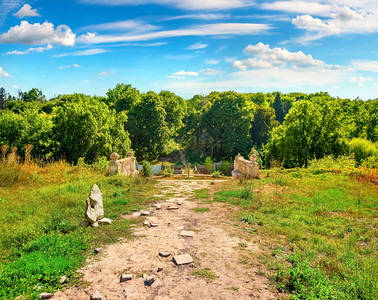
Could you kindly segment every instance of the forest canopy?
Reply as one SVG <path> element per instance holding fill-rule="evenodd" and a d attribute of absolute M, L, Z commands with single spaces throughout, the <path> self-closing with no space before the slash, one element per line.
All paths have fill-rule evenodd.
<path fill-rule="evenodd" d="M 43 160 L 64 159 L 75 164 L 81 158 L 90 163 L 96 161 L 102 156 L 108 157 L 111 152 L 118 152 L 122 157 L 130 150 L 135 151 L 138 160 L 154 160 L 171 155 L 179 149 L 185 151 L 188 161 L 195 163 L 204 162 L 206 157 L 216 160 L 231 161 L 239 152 L 246 157 L 252 150 L 258 152 L 265 167 L 274 162 L 286 167 L 307 167 L 309 161 L 329 156 L 338 157 L 346 155 L 353 155 L 358 165 L 367 163 L 376 167 L 378 154 L 377 141 L 377 127 L 378 99 L 364 101 L 360 99 L 343 99 L 331 97 L 328 93 L 322 92 L 312 94 L 296 93 L 283 94 L 278 92 L 263 93 L 212 92 L 207 95 L 196 95 L 186 100 L 169 91 L 143 93 L 128 84 L 118 84 L 113 89 L 109 89 L 105 97 L 90 96 L 81 94 L 60 95 L 47 101 L 41 90 L 34 88 L 27 92 L 19 92 L 18 97 L 13 97 L 6 93 L 5 88 L 0 88 L 0 145 L 6 145 L 9 151 L 16 146 L 18 155 L 23 158 L 27 144 L 33 145 L 32 156 Z"/>

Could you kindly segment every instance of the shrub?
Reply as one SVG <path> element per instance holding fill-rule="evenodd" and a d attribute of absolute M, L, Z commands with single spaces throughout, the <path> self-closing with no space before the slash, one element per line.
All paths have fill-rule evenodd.
<path fill-rule="evenodd" d="M 353 153 L 356 161 L 357 165 L 361 165 L 363 161 L 367 159 L 372 160 L 377 160 L 378 158 L 378 150 L 377 143 L 373 143 L 365 139 L 360 138 L 356 138 L 351 140 L 348 144 L 350 153 Z"/>
<path fill-rule="evenodd" d="M 221 172 L 220 171 L 216 171 L 210 174 L 213 176 L 211 177 L 218 178 L 221 176 Z"/>
<path fill-rule="evenodd" d="M 144 176 L 149 177 L 153 175 L 153 170 L 151 165 L 148 161 L 144 161 L 142 165 L 142 172 Z"/>
<path fill-rule="evenodd" d="M 205 166 L 209 172 L 211 174 L 213 171 L 213 162 L 211 158 L 211 156 L 210 158 L 209 156 L 205 158 Z"/>
<path fill-rule="evenodd" d="M 331 155 L 330 155 L 320 159 L 314 159 L 309 162 L 308 169 L 310 169 L 312 173 L 316 174 L 317 173 L 321 173 L 323 169 L 324 170 L 333 169 L 337 169 L 352 168 L 355 166 L 355 162 L 352 156 L 342 156 L 335 158 Z"/>
<path fill-rule="evenodd" d="M 229 162 L 227 161 L 222 161 L 221 168 L 221 172 L 225 175 L 229 174 L 228 173 L 229 166 Z"/>

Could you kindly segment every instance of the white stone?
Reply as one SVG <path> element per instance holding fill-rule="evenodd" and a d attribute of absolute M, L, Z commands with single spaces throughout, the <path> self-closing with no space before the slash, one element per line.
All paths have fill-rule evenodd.
<path fill-rule="evenodd" d="M 176 206 L 169 206 L 168 205 L 167 210 L 176 210 L 179 208 Z"/>
<path fill-rule="evenodd" d="M 90 300 L 103 300 L 103 297 L 99 291 L 95 291 L 95 293 L 90 296 Z"/>
<path fill-rule="evenodd" d="M 49 299 L 53 297 L 53 294 L 49 293 L 41 293 L 38 298 L 39 299 Z"/>
<path fill-rule="evenodd" d="M 150 226 L 153 227 L 157 227 L 159 225 L 155 223 L 150 223 Z"/>
<path fill-rule="evenodd" d="M 178 265 L 189 264 L 189 263 L 193 263 L 193 260 L 191 256 L 189 255 L 191 254 L 185 254 L 181 255 L 177 255 L 173 257 L 173 261 Z"/>
<path fill-rule="evenodd" d="M 120 282 L 124 282 L 127 281 L 132 280 L 133 276 L 132 274 L 122 274 L 120 278 Z"/>
<path fill-rule="evenodd" d="M 152 285 L 154 283 L 155 279 L 156 279 L 154 275 L 151 275 L 147 277 L 145 281 L 147 283 L 145 284 Z"/>
<path fill-rule="evenodd" d="M 168 257 L 172 254 L 169 252 L 165 251 L 161 251 L 160 253 L 159 251 L 159 256 L 164 257 Z"/>
<path fill-rule="evenodd" d="M 98 225 L 98 222 L 93 222 L 95 223 L 91 224 L 91 227 L 96 227 L 94 228 L 98 227 L 99 223 Z"/>
<path fill-rule="evenodd" d="M 150 223 L 149 222 L 145 220 L 143 223 L 143 225 L 148 226 L 150 226 Z"/>
<path fill-rule="evenodd" d="M 89 196 L 86 201 L 86 211 L 85 216 L 88 221 L 92 224 L 101 219 L 104 217 L 103 202 L 103 197 L 101 192 L 99 188 L 96 184 L 94 184 L 89 195 Z"/>
<path fill-rule="evenodd" d="M 188 237 L 192 237 L 194 236 L 194 232 L 192 231 L 190 231 L 182 230 L 180 234 L 180 236 Z"/>
<path fill-rule="evenodd" d="M 67 279 L 66 276 L 62 276 L 60 279 L 60 284 L 64 284 L 65 283 Z"/>
<path fill-rule="evenodd" d="M 112 220 L 108 218 L 103 218 L 101 219 L 97 222 L 101 225 L 108 225 L 112 224 L 113 220 Z"/>
<path fill-rule="evenodd" d="M 98 254 L 102 252 L 103 250 L 103 248 L 99 247 L 100 248 L 95 248 L 94 251 L 97 255 Z"/>
<path fill-rule="evenodd" d="M 149 211 L 140 211 L 141 215 L 143 216 L 147 216 L 151 214 L 151 212 Z"/>

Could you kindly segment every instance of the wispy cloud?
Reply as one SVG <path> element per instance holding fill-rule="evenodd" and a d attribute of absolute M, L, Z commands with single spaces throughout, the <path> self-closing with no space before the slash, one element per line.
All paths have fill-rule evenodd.
<path fill-rule="evenodd" d="M 60 66 L 59 65 L 59 69 L 64 69 L 73 68 L 77 68 L 81 67 L 77 64 L 72 64 L 74 65 Z"/>
<path fill-rule="evenodd" d="M 2 26 L 9 14 L 20 6 L 22 2 L 22 0 L 0 0 L 0 8 L 1 6 L 0 13 L 0 26 Z"/>
<path fill-rule="evenodd" d="M 207 61 L 206 59 L 206 64 L 211 65 L 215 65 L 219 63 L 220 61 L 221 60 L 212 59 L 208 59 Z"/>
<path fill-rule="evenodd" d="M 58 57 L 75 56 L 87 56 L 100 54 L 105 53 L 110 51 L 99 48 L 94 48 L 96 49 L 91 49 L 79 51 L 69 53 L 65 53 L 54 55 L 54 57 Z"/>
<path fill-rule="evenodd" d="M 222 10 L 226 9 L 239 8 L 253 5 L 255 1 L 249 0 L 186 0 L 141 0 L 137 1 L 133 0 L 81 0 L 79 1 L 86 4 L 97 5 L 104 5 L 111 6 L 128 5 L 153 4 L 157 4 L 166 6 L 175 7 L 185 10 Z"/>
<path fill-rule="evenodd" d="M 352 67 L 359 70 L 374 72 L 378 72 L 378 60 L 356 60 L 352 62 Z"/>
<path fill-rule="evenodd" d="M 225 72 L 225 71 L 217 69 L 205 68 L 207 69 L 203 69 L 199 71 L 200 73 L 208 75 L 217 75 L 224 74 Z"/>
<path fill-rule="evenodd" d="M 28 4 L 24 4 L 21 9 L 13 15 L 19 18 L 29 17 L 33 17 L 40 16 L 36 9 L 32 9 L 32 7 Z"/>
<path fill-rule="evenodd" d="M 185 49 L 190 50 L 196 50 L 205 48 L 209 45 L 207 44 L 200 43 L 196 43 L 192 45 Z"/>
<path fill-rule="evenodd" d="M 163 19 L 163 21 L 175 20 L 184 19 L 193 19 L 206 20 L 211 21 L 209 20 L 226 19 L 231 17 L 231 15 L 230 14 L 226 14 L 216 13 L 218 14 L 211 13 L 207 13 L 205 14 L 191 14 L 178 16 L 174 16 L 167 18 Z"/>
<path fill-rule="evenodd" d="M 216 36 L 239 35 L 251 35 L 260 34 L 268 31 L 271 27 L 266 24 L 244 23 L 218 23 L 214 24 L 199 25 L 188 28 L 161 31 L 132 35 L 98 35 L 91 33 L 78 37 L 78 41 L 89 44 L 104 43 L 130 42 L 135 41 L 142 41 L 163 38 L 191 36 Z"/>
<path fill-rule="evenodd" d="M 181 70 L 183 71 L 179 71 L 171 74 L 174 76 L 197 76 L 200 74 L 197 72 L 191 71 L 187 71 Z"/>
<path fill-rule="evenodd" d="M 30 48 L 24 51 L 19 51 L 17 50 L 9 51 L 5 54 L 7 55 L 25 55 L 29 54 L 33 52 L 39 52 L 37 53 L 43 52 L 49 50 L 53 48 L 50 44 L 45 47 L 42 47 Z"/>
<path fill-rule="evenodd" d="M 132 20 L 123 20 L 121 21 L 111 22 L 98 24 L 88 25 L 79 29 L 82 31 L 127 31 L 135 33 L 146 32 L 159 29 L 159 27 L 140 21 Z"/>
<path fill-rule="evenodd" d="M 109 76 L 114 75 L 114 72 L 110 71 L 111 72 L 105 71 L 101 72 L 99 72 L 98 75 L 101 76 Z"/>

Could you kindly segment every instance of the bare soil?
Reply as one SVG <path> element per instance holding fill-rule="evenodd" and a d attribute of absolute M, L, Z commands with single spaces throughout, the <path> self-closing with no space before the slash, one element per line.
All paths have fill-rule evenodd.
<path fill-rule="evenodd" d="M 211 180 L 160 180 L 157 184 L 162 190 L 156 197 L 158 203 L 162 203 L 162 209 L 154 211 L 149 217 L 140 217 L 151 223 L 157 223 L 157 227 L 144 226 L 135 228 L 133 240 L 125 240 L 109 246 L 84 268 L 79 271 L 83 273 L 84 280 L 92 283 L 86 288 L 75 287 L 63 292 L 57 292 L 52 299 L 78 299 L 89 300 L 91 295 L 97 290 L 101 293 L 104 299 L 153 299 L 157 300 L 172 299 L 274 299 L 278 297 L 273 288 L 268 285 L 268 280 L 263 274 L 265 267 L 259 263 L 251 263 L 251 257 L 258 261 L 257 257 L 261 254 L 258 237 L 245 239 L 242 234 L 238 234 L 239 227 L 234 226 L 237 221 L 232 219 L 235 215 L 237 208 L 228 204 L 220 203 L 212 203 L 204 204 L 202 199 L 193 200 L 193 190 L 206 188 L 211 189 L 223 182 L 217 180 L 214 186 Z M 193 264 L 176 266 L 172 259 L 176 254 L 190 254 L 194 260 Z M 155 282 L 151 285 L 146 284 L 142 274 L 156 276 Z M 120 274 L 133 274 L 133 280 L 120 283 Z M 181 237 L 180 233 L 182 229 L 196 232 L 193 237 Z M 208 207 L 210 212 L 197 212 L 192 209 L 198 207 Z M 164 258 L 159 256 L 159 251 L 167 251 L 171 253 L 170 257 Z M 179 206 L 179 210 L 167 210 L 167 206 Z M 198 276 L 198 271 L 202 271 L 206 268 L 207 272 L 203 272 L 202 276 Z M 183 201 L 182 205 L 176 205 L 179 201 Z"/>

